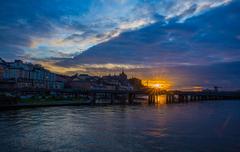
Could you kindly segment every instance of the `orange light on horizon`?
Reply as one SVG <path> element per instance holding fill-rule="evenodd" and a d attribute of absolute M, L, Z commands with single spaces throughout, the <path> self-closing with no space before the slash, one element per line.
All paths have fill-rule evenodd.
<path fill-rule="evenodd" d="M 152 88 L 166 90 L 170 90 L 172 87 L 172 85 L 169 81 L 165 80 L 143 80 L 142 82 L 144 86 L 146 86 Z"/>
<path fill-rule="evenodd" d="M 162 86 L 163 85 L 156 83 L 158 84 L 153 84 L 152 87 L 157 88 L 161 88 Z"/>
<path fill-rule="evenodd" d="M 204 88 L 203 86 L 188 86 L 190 87 L 185 87 L 181 88 L 181 91 L 190 91 L 197 92 L 201 92 L 205 89 Z"/>

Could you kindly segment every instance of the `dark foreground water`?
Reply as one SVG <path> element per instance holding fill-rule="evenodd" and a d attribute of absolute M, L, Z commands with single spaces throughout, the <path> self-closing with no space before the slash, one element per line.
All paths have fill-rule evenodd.
<path fill-rule="evenodd" d="M 195 151 L 208 152 L 216 151 L 217 152 L 224 151 L 229 152 L 233 151 L 240 152 L 240 101 L 219 101 L 217 102 L 209 102 L 182 104 L 178 104 L 155 106 L 117 106 L 95 107 L 60 107 L 46 108 L 26 109 L 11 111 L 4 111 L 0 112 L 0 151 L 3 152 L 151 152 L 168 151 L 191 152 Z"/>

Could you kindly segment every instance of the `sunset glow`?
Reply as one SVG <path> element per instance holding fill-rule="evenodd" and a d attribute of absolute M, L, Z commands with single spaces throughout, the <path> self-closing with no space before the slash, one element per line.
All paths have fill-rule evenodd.
<path fill-rule="evenodd" d="M 201 90 L 203 89 L 195 86 L 201 86 L 205 89 L 215 86 L 219 86 L 227 90 L 240 90 L 239 72 L 240 60 L 239 50 L 240 46 L 240 32 L 238 27 L 240 26 L 240 14 L 236 13 L 240 6 L 240 1 L 234 0 L 122 0 L 85 0 L 81 1 L 77 0 L 66 0 L 40 1 L 29 0 L 26 4 L 13 1 L 3 1 L 1 13 L 0 35 L 1 41 L 0 57 L 6 61 L 21 60 L 35 64 L 40 64 L 45 68 L 53 72 L 64 75 L 73 75 L 77 73 L 82 73 L 96 76 L 111 75 L 118 74 L 123 68 L 129 78 L 134 77 L 145 80 L 144 85 L 154 88 L 176 90 Z"/>
<path fill-rule="evenodd" d="M 0 7 L 0 123 L 1 130 L 0 137 L 1 152 L 61 151 L 124 152 L 193 151 L 204 151 L 208 152 L 217 151 L 238 152 L 240 148 L 239 126 L 240 122 L 240 0 L 38 0 L 2 0 Z"/>
<path fill-rule="evenodd" d="M 153 87 L 156 88 L 161 88 L 163 86 L 160 84 L 154 84 Z"/>
<path fill-rule="evenodd" d="M 143 80 L 143 85 L 151 88 L 166 90 L 170 90 L 172 87 L 172 85 L 169 81 L 165 80 Z"/>

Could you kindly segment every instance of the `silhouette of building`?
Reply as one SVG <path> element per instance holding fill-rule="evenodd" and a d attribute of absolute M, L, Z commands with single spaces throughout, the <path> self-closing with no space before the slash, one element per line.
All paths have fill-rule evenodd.
<path fill-rule="evenodd" d="M 69 88 L 76 89 L 89 90 L 91 89 L 91 85 L 90 78 L 91 78 L 90 76 L 81 74 L 81 75 L 76 74 L 72 76 L 66 83 L 66 87 Z"/>
<path fill-rule="evenodd" d="M 68 76 L 56 74 L 51 72 L 40 65 L 36 64 L 29 63 L 25 63 L 20 60 L 16 60 L 12 62 L 7 62 L 0 58 L 0 88 L 8 87 L 11 88 L 26 88 L 57 89 L 61 89 L 66 88 L 79 89 L 88 90 L 92 89 L 99 90 L 132 90 L 133 88 L 128 79 L 128 77 L 123 70 L 119 75 L 111 75 L 99 77 L 97 76 L 91 76 L 87 74 L 76 74 L 72 76 Z M 135 87 L 141 83 L 140 81 L 134 80 Z"/>
<path fill-rule="evenodd" d="M 130 83 L 134 90 L 139 90 L 143 88 L 144 87 L 141 80 L 137 78 L 131 78 L 130 80 L 129 78 L 129 83 Z"/>
<path fill-rule="evenodd" d="M 126 79 L 128 78 L 124 71 L 123 69 L 122 71 L 119 75 L 120 79 L 124 80 L 128 80 Z"/>
<path fill-rule="evenodd" d="M 122 71 L 119 75 L 115 75 L 111 76 L 113 75 L 103 76 L 102 79 L 102 84 L 107 88 L 110 90 L 131 90 L 133 89 L 129 82 L 127 78 L 128 78 L 123 69 Z"/>
<path fill-rule="evenodd" d="M 88 74 L 76 74 L 72 76 L 71 76 L 69 81 L 67 81 L 66 86 L 68 88 L 76 89 L 91 90 L 131 90 L 132 88 L 127 78 L 127 75 L 126 75 L 123 70 L 119 75 L 110 75 L 101 77 L 86 75 Z"/>
<path fill-rule="evenodd" d="M 45 69 L 40 65 L 36 64 L 36 65 L 29 63 L 24 63 L 24 62 L 20 60 L 16 60 L 13 62 L 5 62 L 5 61 L 1 59 L 0 61 L 1 65 L 0 70 L 1 68 L 1 72 L 0 72 L 2 80 L 10 82 L 15 82 L 17 88 L 35 88 L 54 89 L 59 89 L 64 87 L 63 82 L 59 81 L 57 81 L 57 75 Z"/>
<path fill-rule="evenodd" d="M 4 79 L 3 78 L 4 73 L 4 69 L 5 69 L 7 65 L 5 61 L 4 60 L 0 58 L 0 80 Z"/>

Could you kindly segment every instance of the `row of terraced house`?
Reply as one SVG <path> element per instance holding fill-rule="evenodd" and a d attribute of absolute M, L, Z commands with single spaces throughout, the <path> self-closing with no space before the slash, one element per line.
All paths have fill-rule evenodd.
<path fill-rule="evenodd" d="M 60 78 L 57 74 L 53 73 L 46 69 L 41 66 L 41 65 L 29 63 L 24 63 L 24 62 L 20 60 L 16 60 L 13 62 L 7 62 L 0 58 L 0 87 L 7 88 L 7 87 L 12 88 L 32 88 L 53 89 L 59 89 L 64 88 L 64 82 L 60 80 Z"/>
<path fill-rule="evenodd" d="M 141 87 L 141 81 L 135 78 L 133 79 L 128 79 L 127 75 L 123 71 L 118 75 L 111 75 L 99 77 L 97 76 L 90 76 L 86 74 L 76 74 L 72 76 L 66 76 L 57 74 L 50 71 L 41 66 L 41 65 L 29 63 L 25 63 L 20 60 L 16 60 L 12 62 L 7 62 L 0 58 L 0 88 L 21 88 L 54 89 L 62 89 L 66 88 L 75 89 L 81 89 L 88 90 L 92 89 L 103 90 L 130 90 L 134 89 L 136 85 Z M 135 81 L 135 79 L 138 80 L 139 81 Z"/>

